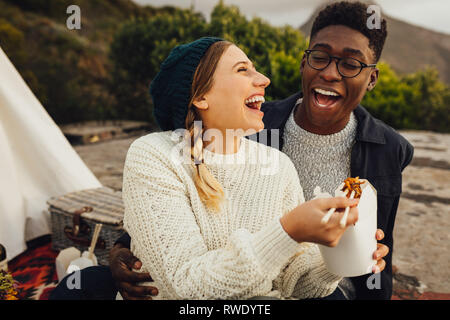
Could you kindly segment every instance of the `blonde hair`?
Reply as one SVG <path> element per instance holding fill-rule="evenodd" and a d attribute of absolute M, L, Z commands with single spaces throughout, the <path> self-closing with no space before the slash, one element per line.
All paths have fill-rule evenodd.
<path fill-rule="evenodd" d="M 220 211 L 220 205 L 224 197 L 223 189 L 221 185 L 214 177 L 203 162 L 203 134 L 204 130 L 203 125 L 201 130 L 195 125 L 195 121 L 199 121 L 201 119 L 193 103 L 195 99 L 205 94 L 211 89 L 213 82 L 213 76 L 221 57 L 225 51 L 233 43 L 226 41 L 218 41 L 211 45 L 202 58 L 194 74 L 191 90 L 191 99 L 189 105 L 185 124 L 191 140 L 191 158 L 195 167 L 194 174 L 194 182 L 201 199 L 209 209 L 216 211 Z"/>

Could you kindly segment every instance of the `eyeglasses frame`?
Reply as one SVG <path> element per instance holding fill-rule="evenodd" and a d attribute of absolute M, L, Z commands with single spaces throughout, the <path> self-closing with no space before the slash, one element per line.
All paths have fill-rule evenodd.
<path fill-rule="evenodd" d="M 338 65 L 340 61 L 348 58 L 349 57 L 343 58 L 339 57 L 330 55 L 326 51 L 314 49 L 307 49 L 309 50 L 305 50 L 306 58 L 308 65 L 312 68 L 319 71 L 324 70 L 330 65 L 333 59 L 334 59 L 336 64 L 336 68 L 339 74 L 344 78 L 352 78 L 356 77 L 361 73 L 364 68 L 371 67 L 376 67 L 376 64 L 367 64 L 358 60 L 358 59 L 353 58 L 349 58 L 358 61 L 361 65 L 361 67 L 359 71 L 356 75 L 352 76 L 346 76 L 341 73 L 339 69 Z M 324 67 L 319 69 L 312 66 L 309 61 L 309 55 L 315 51 L 322 52 L 328 55 L 329 56 L 329 60 L 328 64 Z"/>

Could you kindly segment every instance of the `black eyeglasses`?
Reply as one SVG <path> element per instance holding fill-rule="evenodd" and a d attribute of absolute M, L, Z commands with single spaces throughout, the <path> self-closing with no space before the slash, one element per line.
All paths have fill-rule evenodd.
<path fill-rule="evenodd" d="M 350 58 L 342 58 L 330 55 L 326 52 L 319 50 L 305 50 L 307 57 L 307 61 L 310 67 L 317 70 L 323 70 L 328 67 L 332 60 L 332 59 L 336 59 L 336 66 L 339 73 L 342 77 L 351 78 L 355 77 L 360 74 L 363 68 L 371 67 L 375 67 L 377 64 L 366 64 L 356 59 Z"/>

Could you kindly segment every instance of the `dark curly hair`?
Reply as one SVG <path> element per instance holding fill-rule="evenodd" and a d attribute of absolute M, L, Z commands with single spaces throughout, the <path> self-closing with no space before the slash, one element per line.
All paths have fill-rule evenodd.
<path fill-rule="evenodd" d="M 343 25 L 358 31 L 365 35 L 369 40 L 369 47 L 374 51 L 375 62 L 378 62 L 384 45 L 387 34 L 386 20 L 383 18 L 380 23 L 381 27 L 380 29 L 369 29 L 367 25 L 367 21 L 371 14 L 367 13 L 368 5 L 360 2 L 355 2 L 341 1 L 327 6 L 319 12 L 313 23 L 310 36 L 311 41 L 320 30 L 331 25 Z"/>

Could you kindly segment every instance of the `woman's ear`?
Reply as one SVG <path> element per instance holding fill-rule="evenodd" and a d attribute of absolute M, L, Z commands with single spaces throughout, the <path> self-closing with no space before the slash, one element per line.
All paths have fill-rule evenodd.
<path fill-rule="evenodd" d="M 194 99 L 193 104 L 194 106 L 201 110 L 205 110 L 209 108 L 208 103 L 205 97 L 204 96 L 196 99 Z"/>

